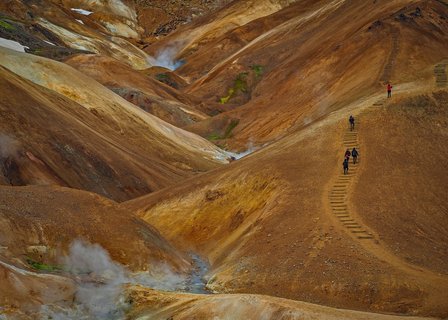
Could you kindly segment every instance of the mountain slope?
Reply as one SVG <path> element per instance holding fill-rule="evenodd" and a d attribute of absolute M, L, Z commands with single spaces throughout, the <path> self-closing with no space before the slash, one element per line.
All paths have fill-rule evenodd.
<path fill-rule="evenodd" d="M 116 203 L 94 194 L 66 188 L 41 186 L 11 187 L 1 186 L 0 191 L 0 224 L 2 231 L 0 238 L 0 273 L 1 285 L 0 296 L 1 314 L 8 312 L 27 314 L 32 318 L 43 318 L 43 313 L 54 305 L 61 310 L 70 310 L 75 302 L 87 304 L 83 296 L 98 301 L 118 303 L 108 296 L 119 295 L 121 290 L 119 281 L 126 282 L 125 272 L 136 272 L 140 277 L 152 280 L 152 285 L 158 281 L 168 283 L 176 277 L 180 279 L 185 278 L 191 268 L 189 258 L 186 254 L 178 251 L 169 243 L 151 226 L 118 207 Z M 82 314 L 73 314 L 76 319 Z"/>
<path fill-rule="evenodd" d="M 63 64 L 37 57 L 1 49 L 1 64 L 36 82 L 60 93 L 34 85 L 4 69 L 2 71 L 2 80 L 5 94 L 2 100 L 3 116 L 11 120 L 2 123 L 2 132 L 23 147 L 10 155 L 15 163 L 4 176 L 15 174 L 17 165 L 20 179 L 10 184 L 41 184 L 53 183 L 97 192 L 117 200 L 123 200 L 139 194 L 147 193 L 170 184 L 196 172 L 215 168 L 222 160 L 216 159 L 224 156 L 221 151 L 208 142 L 192 134 L 176 128 L 150 115 L 116 95 L 91 79 Z M 4 164 L 8 159 L 8 153 L 3 158 Z M 30 118 L 30 113 L 36 117 Z"/>
<path fill-rule="evenodd" d="M 249 140 L 261 145 L 297 129 L 361 97 L 382 90 L 385 81 L 390 81 L 394 84 L 416 81 L 426 81 L 432 77 L 432 66 L 445 58 L 448 25 L 445 18 L 448 8 L 439 1 L 402 1 L 350 2 L 338 0 L 326 3 L 312 1 L 296 3 L 282 10 L 253 22 L 253 26 L 260 27 L 258 34 L 249 27 L 234 28 L 223 35 L 219 34 L 202 44 L 196 53 L 190 56 L 180 53 L 178 58 L 186 61 L 178 72 L 185 77 L 192 73 L 191 85 L 184 91 L 211 102 L 223 101 L 238 107 L 234 110 L 193 125 L 188 129 L 206 136 L 219 130 L 223 119 L 238 119 L 239 123 L 233 132 L 233 137 L 219 143 L 227 143 L 229 147 L 243 149 Z M 172 42 L 176 42 L 175 33 L 169 37 Z M 218 60 L 207 60 L 206 56 L 217 57 Z"/>
<path fill-rule="evenodd" d="M 403 319 L 424 319 L 417 317 L 402 317 L 390 315 L 382 315 L 331 308 L 314 305 L 307 303 L 271 297 L 252 295 L 213 295 L 209 296 L 197 295 L 176 295 L 168 293 L 148 292 L 148 290 L 140 288 L 133 288 L 131 295 L 135 305 L 129 317 L 133 319 L 138 319 L 146 316 L 152 319 L 166 319 L 170 317 L 174 317 L 180 319 L 209 319 L 213 318 L 224 319 L 317 319 L 321 320 L 360 319 L 396 320 Z"/>
<path fill-rule="evenodd" d="M 200 103 L 195 99 L 191 99 L 186 95 L 173 88 L 139 72 L 124 64 L 116 60 L 106 57 L 94 55 L 78 55 L 63 61 L 86 75 L 91 77 L 127 100 L 138 106 L 142 109 L 171 124 L 180 127 L 206 119 L 209 117 L 194 107 Z M 162 70 L 155 76 L 170 78 Z"/>
<path fill-rule="evenodd" d="M 448 318 L 448 208 L 446 203 L 448 159 L 448 86 L 448 5 L 442 0 L 313 1 L 309 0 L 212 1 L 200 2 L 203 9 L 220 8 L 184 24 L 174 15 L 189 16 L 199 1 L 171 1 L 159 9 L 160 1 L 130 0 L 8 0 L 0 5 L 0 46 L 13 47 L 16 51 L 0 48 L 0 187 L 0 316 L 8 313 L 19 318 L 244 319 L 258 318 L 301 319 L 401 319 L 405 316 Z M 360 154 L 356 163 L 350 159 L 348 173 L 343 172 L 342 159 L 354 147 Z M 392 97 L 386 97 L 386 83 L 392 83 Z M 356 126 L 351 131 L 347 119 L 353 114 Z M 238 154 L 221 150 L 246 150 Z"/>
<path fill-rule="evenodd" d="M 446 305 L 448 280 L 446 265 L 446 205 L 443 201 L 446 188 L 444 172 L 446 155 L 442 152 L 433 153 L 430 168 L 419 160 L 418 150 L 430 150 L 432 145 L 446 145 L 446 113 L 442 106 L 446 103 L 446 93 L 423 93 L 423 97 L 407 98 L 409 91 L 403 91 L 391 101 L 397 107 L 373 107 L 381 97 L 376 95 L 352 105 L 262 150 L 223 169 L 205 174 L 198 179 L 186 181 L 173 189 L 163 191 L 125 203 L 126 208 L 137 211 L 143 219 L 153 224 L 166 237 L 182 248 L 193 247 L 210 259 L 211 267 L 208 277 L 208 287 L 219 292 L 249 292 L 266 294 L 351 309 L 439 316 L 447 315 Z M 346 117 L 351 112 L 359 119 L 359 142 L 361 161 L 350 176 L 340 178 L 342 157 L 345 150 Z M 432 181 L 433 187 L 419 190 L 404 187 L 399 180 L 390 181 L 392 171 L 394 177 L 407 176 L 412 169 L 412 181 Z M 398 153 L 396 161 L 384 161 L 385 149 L 392 150 L 400 145 L 408 145 L 404 162 Z M 421 136 L 428 126 L 440 122 L 429 139 L 408 139 L 408 134 Z M 380 137 L 392 136 L 395 142 L 385 147 Z M 421 209 L 430 203 L 435 211 Z M 394 121 L 378 120 L 386 115 Z M 413 236 L 417 222 L 419 237 Z M 407 108 L 414 103 L 421 107 Z M 398 134 L 397 127 L 404 129 Z M 381 130 L 376 124 L 382 122 Z M 414 208 L 410 213 L 406 208 Z"/>

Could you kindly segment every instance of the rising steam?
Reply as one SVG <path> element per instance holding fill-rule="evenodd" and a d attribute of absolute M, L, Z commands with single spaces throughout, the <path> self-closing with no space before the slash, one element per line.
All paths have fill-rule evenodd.
<path fill-rule="evenodd" d="M 61 320 L 70 319 L 125 319 L 125 313 L 129 305 L 123 294 L 123 287 L 127 284 L 136 284 L 161 290 L 170 291 L 184 290 L 187 282 L 187 278 L 173 272 L 169 266 L 164 264 L 152 266 L 150 271 L 133 274 L 124 267 L 111 259 L 107 251 L 97 244 L 90 244 L 80 240 L 72 242 L 68 255 L 62 259 L 63 268 L 71 278 L 74 278 L 77 284 L 77 289 L 72 308 L 63 308 L 59 306 L 49 305 L 41 307 L 40 318 Z"/>
<path fill-rule="evenodd" d="M 16 157 L 18 153 L 19 147 L 19 143 L 13 138 L 7 135 L 3 134 L 0 133 L 0 158 Z"/>
<path fill-rule="evenodd" d="M 231 157 L 235 158 L 237 160 L 242 158 L 254 152 L 256 149 L 254 146 L 252 141 L 249 141 L 248 146 L 247 144 L 247 148 L 245 151 L 238 153 L 231 152 L 227 152 L 227 154 Z"/>
<path fill-rule="evenodd" d="M 148 56 L 148 61 L 151 65 L 163 67 L 173 71 L 175 70 L 184 64 L 184 60 L 177 60 L 175 59 L 178 52 L 181 44 L 172 44 L 167 47 L 161 50 L 156 53 L 155 57 Z"/>

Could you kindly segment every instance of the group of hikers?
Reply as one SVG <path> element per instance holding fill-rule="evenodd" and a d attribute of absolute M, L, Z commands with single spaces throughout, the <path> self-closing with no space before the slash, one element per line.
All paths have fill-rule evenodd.
<path fill-rule="evenodd" d="M 352 156 L 353 162 L 353 164 L 356 164 L 357 160 L 357 158 L 359 155 L 358 149 L 357 151 L 355 147 L 354 146 L 351 152 L 349 149 L 346 150 L 344 158 L 343 165 L 344 175 L 348 174 L 350 156 Z"/>
<path fill-rule="evenodd" d="M 353 148 L 350 152 L 350 149 L 347 149 L 345 153 L 344 158 L 343 165 L 344 175 L 348 174 L 349 164 L 350 156 L 351 156 L 353 160 L 353 164 L 356 164 L 359 154 L 358 150 L 354 147 Z M 355 126 L 355 120 L 353 116 L 351 114 L 349 118 L 350 129 L 351 131 L 354 130 Z"/>
<path fill-rule="evenodd" d="M 350 151 L 348 148 L 346 151 L 344 157 L 343 165 L 344 175 L 348 174 L 350 156 L 351 156 L 353 160 L 353 164 L 356 164 L 359 154 L 358 149 L 357 151 L 355 147 Z M 355 120 L 352 114 L 349 118 L 350 130 L 353 131 L 355 127 Z M 387 97 L 390 98 L 392 94 L 392 90 L 393 86 L 389 83 L 387 83 Z"/>

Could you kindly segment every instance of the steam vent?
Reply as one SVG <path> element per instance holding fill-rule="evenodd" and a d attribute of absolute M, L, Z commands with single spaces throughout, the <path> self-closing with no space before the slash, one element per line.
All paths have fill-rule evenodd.
<path fill-rule="evenodd" d="M 0 0 L 0 320 L 393 320 L 448 319 L 448 0 L 5 0 Z"/>

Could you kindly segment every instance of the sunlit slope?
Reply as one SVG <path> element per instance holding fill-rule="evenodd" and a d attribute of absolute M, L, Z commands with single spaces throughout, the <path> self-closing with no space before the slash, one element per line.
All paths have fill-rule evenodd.
<path fill-rule="evenodd" d="M 14 0 L 0 2 L 0 10 L 2 17 L 7 24 L 7 28 L 0 27 L 0 33 L 3 37 L 20 42 L 23 45 L 28 47 L 28 52 L 38 55 L 60 60 L 75 53 L 96 53 L 115 58 L 137 69 L 143 69 L 150 66 L 147 60 L 147 55 L 131 42 L 139 38 L 139 33 L 144 30 L 138 26 L 137 17 L 134 6 L 129 2 L 124 2 L 120 0 L 107 2 L 99 1 L 71 0 L 57 1 L 48 0 L 44 1 L 26 1 Z"/>
<path fill-rule="evenodd" d="M 96 192 L 117 200 L 123 200 L 150 192 L 169 185 L 199 171 L 203 171 L 216 167 L 224 156 L 221 151 L 204 139 L 170 125 L 131 104 L 93 80 L 83 75 L 66 65 L 42 58 L 1 49 L 1 64 L 27 78 L 52 90 L 37 86 L 2 68 L 2 107 L 5 119 L 11 119 L 1 123 L 3 136 L 7 136 L 7 143 L 14 145 L 10 154 L 5 154 L 3 158 L 12 157 L 14 163 L 4 175 L 7 179 L 3 183 L 16 185 L 31 184 L 57 184 Z"/>
<path fill-rule="evenodd" d="M 137 39 L 144 30 L 138 25 L 136 8 L 134 1 L 124 0 L 102 1 L 78 0 L 49 0 L 64 9 L 71 12 L 76 18 L 82 18 L 86 19 L 87 24 L 94 25 L 102 27 L 101 31 L 113 36 L 117 36 L 125 38 Z M 77 11 L 73 12 L 73 9 L 82 9 L 87 10 L 87 14 Z"/>
<path fill-rule="evenodd" d="M 195 248 L 210 259 L 212 270 L 209 274 L 208 288 L 220 292 L 243 292 L 260 293 L 351 309 L 426 315 L 447 315 L 446 305 L 448 282 L 446 252 L 446 205 L 442 200 L 447 192 L 445 152 L 434 152 L 428 166 L 421 160 L 420 151 L 447 144 L 444 107 L 447 93 L 423 93 L 421 97 L 409 98 L 411 90 L 400 94 L 383 107 L 372 106 L 384 98 L 377 96 L 367 97 L 336 113 L 224 169 L 208 173 L 197 179 L 187 181 L 175 188 L 128 202 L 125 206 L 138 211 L 139 215 L 154 225 L 166 237 L 182 248 Z M 360 148 L 361 162 L 347 177 L 342 177 L 342 159 L 347 143 L 353 143 L 345 121 L 348 113 L 353 113 L 359 122 L 356 145 Z M 429 187 L 416 189 L 417 185 L 408 181 L 428 181 Z M 392 150 L 385 156 L 385 150 Z M 427 126 L 433 127 L 428 133 Z"/>
<path fill-rule="evenodd" d="M 157 117 L 178 127 L 182 127 L 208 118 L 209 117 L 194 107 L 199 101 L 195 99 L 190 99 L 188 95 L 184 94 L 173 88 L 151 77 L 131 68 L 127 65 L 111 58 L 97 55 L 77 55 L 63 62 L 70 65 L 84 74 L 93 78 L 122 97 Z M 162 71 L 156 75 L 162 76 L 166 74 Z"/>
<path fill-rule="evenodd" d="M 446 197 L 447 192 L 448 150 L 445 146 L 448 140 L 448 90 L 441 90 L 431 94 L 424 94 L 414 97 L 398 99 L 387 105 L 362 116 L 359 135 L 362 147 L 365 151 L 366 164 L 360 174 L 353 193 L 353 209 L 358 212 L 363 212 L 363 218 L 366 223 L 380 233 L 382 239 L 394 254 L 411 263 L 427 268 L 444 275 L 448 275 L 448 217 Z"/>
<path fill-rule="evenodd" d="M 73 298 L 76 282 L 98 281 L 95 275 L 80 279 L 75 273 L 61 279 L 62 273 L 39 270 L 39 266 L 55 266 L 74 239 L 80 238 L 104 247 L 114 260 L 134 271 L 147 269 L 158 263 L 201 286 L 202 267 L 189 263 L 187 253 L 209 261 L 205 278 L 210 294 L 162 293 L 128 284 L 124 307 L 111 302 L 113 312 L 125 307 L 130 318 L 191 319 L 227 318 L 400 319 L 391 315 L 448 318 L 448 179 L 447 67 L 448 63 L 448 5 L 443 0 L 351 1 L 346 0 L 256 1 L 235 0 L 210 15 L 195 19 L 165 38 L 137 39 L 148 30 L 139 27 L 143 16 L 132 0 L 94 1 L 86 0 L 10 1 L 0 3 L 8 18 L 0 17 L 0 37 L 6 34 L 29 48 L 33 55 L 0 49 L 0 192 L 0 305 L 24 312 L 29 305 L 37 312 L 42 304 L 55 303 L 70 310 L 80 302 Z M 150 67 L 146 55 L 138 45 L 154 56 L 166 49 L 173 51 L 171 64 L 184 63 L 178 70 Z M 225 167 L 227 154 L 210 142 L 239 151 L 254 144 L 258 151 Z M 342 154 L 355 146 L 360 152 L 360 162 L 349 165 L 348 175 L 342 173 Z M 169 74 L 178 83 L 170 87 L 155 80 Z M 351 113 L 356 117 L 355 131 L 349 131 L 346 120 Z M 393 83 L 392 98 L 385 98 L 385 83 Z M 92 10 L 91 14 L 76 12 L 70 8 Z M 35 56 L 51 57 L 64 63 Z"/>
<path fill-rule="evenodd" d="M 94 244 L 95 248 L 104 248 L 113 260 L 126 266 L 129 271 L 160 272 L 162 266 L 164 272 L 176 272 L 179 276 L 184 275 L 190 265 L 188 258 L 169 243 L 151 226 L 124 210 L 118 208 L 116 203 L 95 194 L 66 188 L 38 186 L 16 187 L 2 187 L 0 189 L 0 226 L 2 230 L 0 237 L 0 303 L 3 311 L 17 308 L 23 312 L 31 311 L 36 312 L 44 305 L 57 304 L 61 307 L 70 307 L 76 292 L 76 286 L 90 276 L 92 281 L 99 281 L 98 286 L 103 285 L 100 280 L 105 274 L 85 274 L 86 270 L 76 270 L 78 276 L 69 273 L 67 269 L 71 267 L 64 262 L 64 258 L 69 254 L 69 248 L 77 241 Z M 85 260 L 90 263 L 87 268 L 95 265 L 99 271 L 107 267 L 107 263 L 101 255 L 101 249 L 90 251 L 79 251 L 78 255 L 73 257 L 81 268 Z"/>
<path fill-rule="evenodd" d="M 2 307 L 2 317 L 8 316 L 8 313 L 14 313 L 20 308 L 24 311 L 34 310 L 39 309 L 42 304 L 58 303 L 63 306 L 68 305 L 73 298 L 76 290 L 74 281 L 60 276 L 48 274 L 39 274 L 23 270 L 2 261 L 2 258 L 0 261 L 0 303 Z M 18 318 L 15 314 L 14 319 L 30 319 L 24 316 Z"/>
<path fill-rule="evenodd" d="M 336 0 L 319 2 L 311 1 L 296 3 L 282 10 L 241 27 L 236 27 L 224 34 L 217 34 L 208 41 L 204 41 L 196 52 L 190 55 L 180 53 L 179 58 L 185 59 L 186 64 L 177 71 L 184 76 L 192 75 L 191 84 L 185 91 L 211 102 L 223 101 L 227 104 L 240 106 L 235 110 L 194 125 L 188 128 L 205 136 L 220 130 L 220 123 L 226 118 L 241 120 L 232 133 L 233 137 L 225 141 L 230 147 L 243 148 L 249 140 L 259 143 L 270 141 L 299 128 L 365 95 L 384 90 L 384 83 L 390 80 L 394 86 L 405 82 L 423 81 L 422 85 L 432 77 L 433 65 L 446 58 L 448 25 L 443 17 L 447 15 L 448 6 L 438 1 L 363 1 L 354 2 Z M 206 59 L 207 55 L 217 59 Z M 234 93 L 228 94 L 232 88 Z"/>
<path fill-rule="evenodd" d="M 16 259 L 27 268 L 32 268 L 25 263 L 27 256 L 39 262 L 51 265 L 58 265 L 62 256 L 67 253 L 72 241 L 81 240 L 100 245 L 108 251 L 113 260 L 128 266 L 134 270 L 148 270 L 154 264 L 165 262 L 181 272 L 188 264 L 182 255 L 174 248 L 151 226 L 121 209 L 117 208 L 117 203 L 92 193 L 65 188 L 41 186 L 11 187 L 2 186 L 0 198 L 2 209 L 0 213 L 0 219 L 2 227 L 1 241 L 2 247 L 1 255 L 12 260 Z"/>
<path fill-rule="evenodd" d="M 295 1 L 293 0 L 280 1 L 260 0 L 251 0 L 241 1 L 237 0 L 230 3 L 216 11 L 195 20 L 191 23 L 180 28 L 162 40 L 145 49 L 153 55 L 168 46 L 173 46 L 180 53 L 177 55 L 185 57 L 199 49 L 211 40 L 220 36 L 228 31 L 262 17 L 267 16 L 282 9 Z"/>
<path fill-rule="evenodd" d="M 240 295 L 178 295 L 170 293 L 162 293 L 140 288 L 131 288 L 130 295 L 133 301 L 133 305 L 129 315 L 130 319 L 139 319 L 146 317 L 153 319 L 166 319 L 172 317 L 179 319 L 281 319 L 297 320 L 301 319 L 318 320 L 338 320 L 361 319 L 394 320 L 407 319 L 411 320 L 424 319 L 419 317 L 404 317 L 389 315 L 384 315 L 331 308 L 290 300 L 283 299 L 274 297 L 244 294 Z"/>

